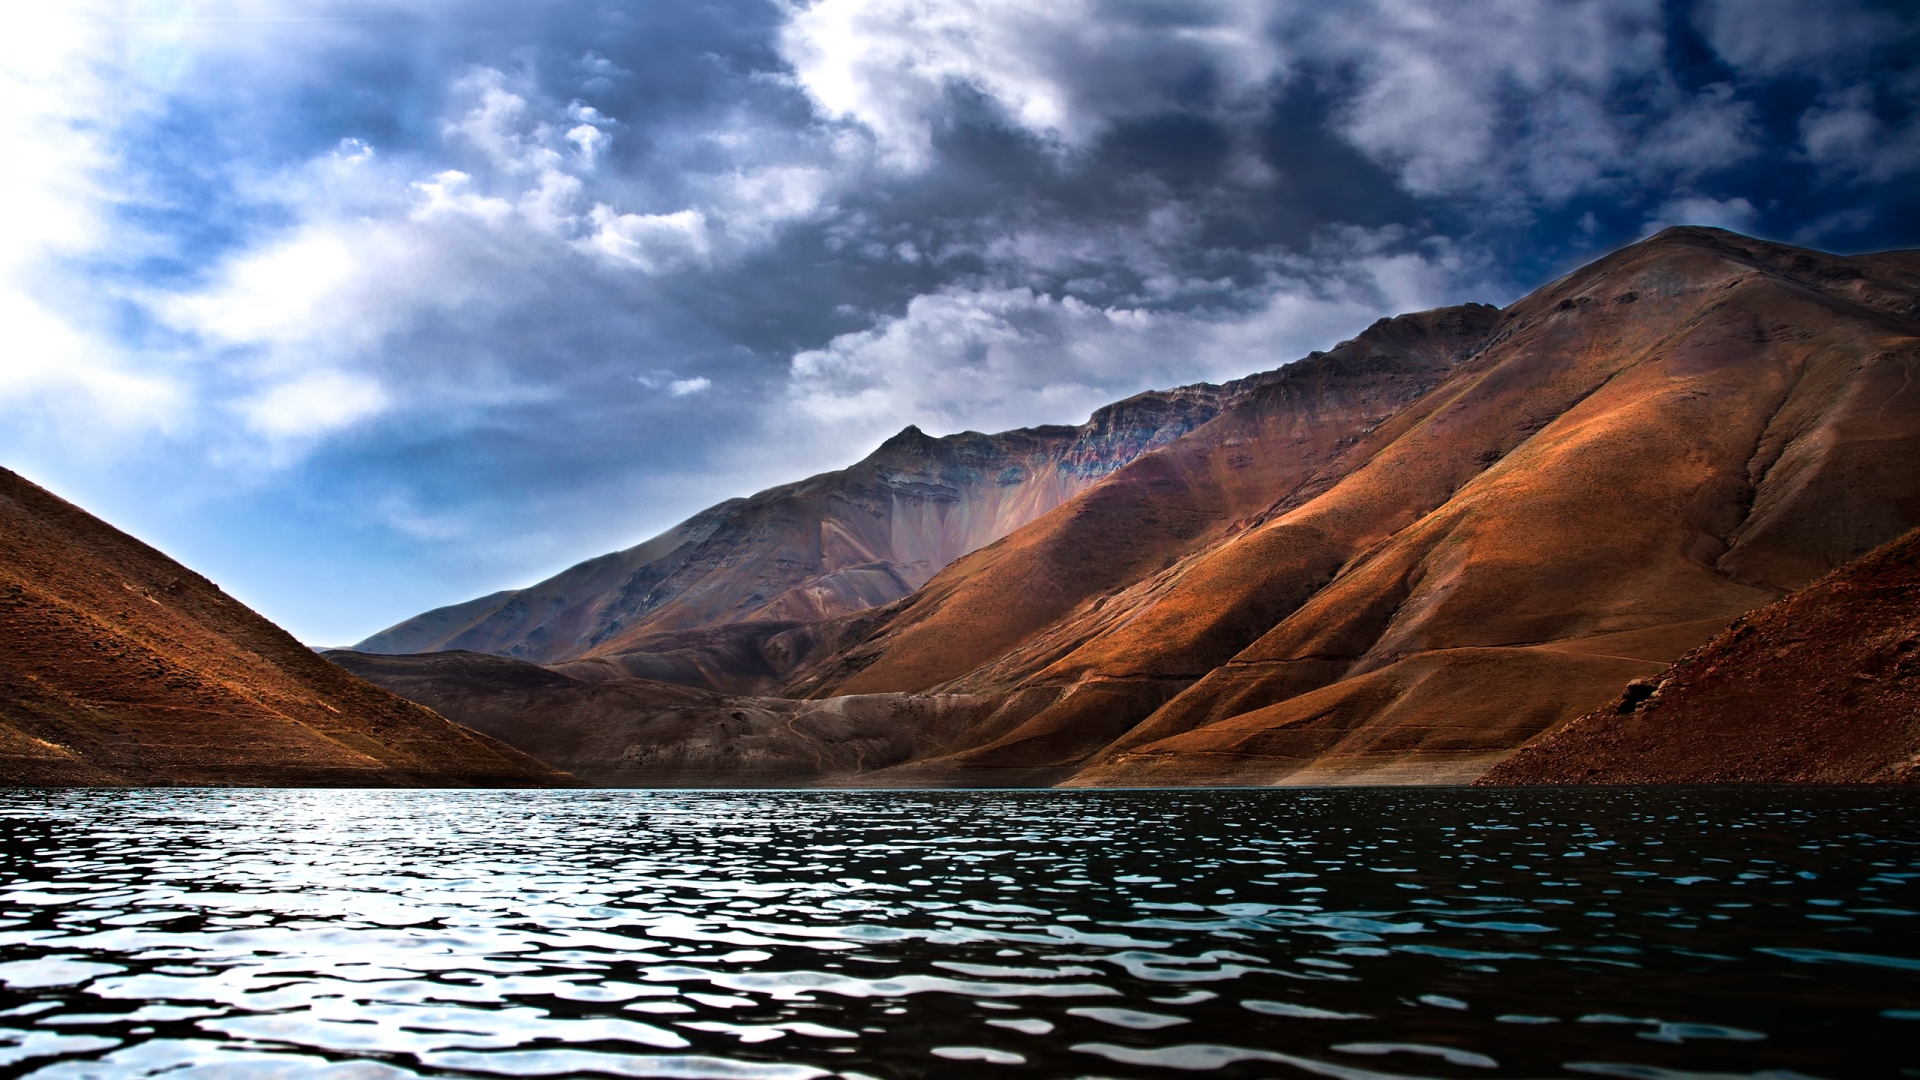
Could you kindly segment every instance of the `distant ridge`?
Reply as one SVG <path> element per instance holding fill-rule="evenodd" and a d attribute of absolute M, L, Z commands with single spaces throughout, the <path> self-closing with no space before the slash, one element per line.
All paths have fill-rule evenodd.
<path fill-rule="evenodd" d="M 414 616 L 351 647 L 361 653 L 403 653 L 467 650 L 546 663 L 658 650 L 660 636 L 743 623 L 799 625 L 869 608 L 906 597 L 955 559 L 1033 520 L 1134 459 L 1187 433 L 1263 382 L 1262 375 L 1223 385 L 1202 384 L 1140 394 L 1096 411 L 1085 425 L 1025 428 L 993 435 L 971 432 L 933 438 L 911 424 L 853 466 L 715 505 L 641 545 L 584 562 L 525 589 L 504 591 Z"/>
<path fill-rule="evenodd" d="M 147 784 L 390 786 L 562 786 L 574 782 L 565 773 L 346 673 L 179 563 L 9 471 L 0 468 L 0 784 L 39 786 Z"/>

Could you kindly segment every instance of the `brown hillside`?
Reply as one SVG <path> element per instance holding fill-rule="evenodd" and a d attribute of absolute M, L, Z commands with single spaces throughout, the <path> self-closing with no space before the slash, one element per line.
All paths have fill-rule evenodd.
<path fill-rule="evenodd" d="M 954 564 L 801 690 L 812 693 L 943 690 L 1048 700 L 1023 724 L 963 753 L 910 765 L 900 779 L 1118 784 L 1472 779 L 1527 739 L 1610 699 L 1624 679 L 1655 672 L 1733 618 L 1920 523 L 1920 389 L 1909 376 L 1920 355 L 1920 254 L 1842 258 L 1755 241 L 1714 229 L 1672 229 L 1558 281 L 1507 309 L 1489 340 L 1434 388 L 1383 413 L 1349 448 L 1300 474 L 1248 527 L 1219 533 L 1225 514 L 1177 533 L 1163 524 L 1186 513 L 1185 494 L 1146 481 L 1183 443 L 1143 460 L 1001 544 Z M 1033 607 L 1062 576 L 1039 538 L 1084 513 L 1078 556 L 1097 563 L 1121 552 L 1122 582 L 1034 625 Z M 1282 456 L 1296 443 L 1271 437 L 1256 454 Z"/>
<path fill-rule="evenodd" d="M 342 786 L 557 785 L 572 780 L 542 763 L 342 671 L 178 563 L 9 471 L 0 470 L 0 785 L 137 784 L 337 785 Z"/>
<path fill-rule="evenodd" d="M 358 643 L 355 651 L 386 654 L 466 650 L 546 663 L 615 658 L 613 667 L 727 691 L 764 684 L 762 666 L 740 652 L 789 627 L 860 611 L 904 598 L 957 558 L 1015 530 L 1133 460 L 1203 424 L 1265 379 L 1255 376 L 1222 386 L 1205 384 L 1144 393 L 1097 410 L 1085 425 L 1027 428 L 991 435 L 968 431 L 935 439 L 910 426 L 851 467 L 718 504 L 644 544 L 584 562 L 535 585 L 424 613 Z M 743 625 L 751 629 L 690 639 L 688 634 Z"/>
<path fill-rule="evenodd" d="M 1478 784 L 1795 782 L 1837 783 L 1920 782 L 1920 534 L 1918 529 L 1775 603 L 1742 618 L 1658 677 L 1631 683 L 1618 703 L 1584 716 L 1502 762 Z"/>

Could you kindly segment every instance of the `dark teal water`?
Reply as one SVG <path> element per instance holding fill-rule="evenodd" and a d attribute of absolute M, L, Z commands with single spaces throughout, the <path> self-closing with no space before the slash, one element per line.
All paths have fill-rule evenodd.
<path fill-rule="evenodd" d="M 183 791 L 0 793 L 0 1072 L 39 1077 L 393 1077 L 413 1075 L 788 1078 L 996 1077 L 1851 1077 L 1920 1075 L 1920 794 L 1893 790 L 1396 790 L 1325 791 L 820 793 Z"/>

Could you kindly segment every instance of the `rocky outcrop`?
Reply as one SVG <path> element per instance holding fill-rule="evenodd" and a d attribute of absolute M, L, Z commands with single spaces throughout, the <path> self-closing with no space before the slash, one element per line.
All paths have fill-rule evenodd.
<path fill-rule="evenodd" d="M 12 473 L 0 469 L 0 784 L 34 786 L 152 784 L 399 786 L 547 786 L 573 783 L 564 773 L 337 668 L 191 570 Z"/>
<path fill-rule="evenodd" d="M 1479 783 L 1488 785 L 1782 782 L 1849 783 L 1920 782 L 1920 531 L 1915 531 L 1767 607 L 1744 616 L 1662 673 L 1630 683 L 1617 701 L 1554 731 L 1491 770 Z"/>
<path fill-rule="evenodd" d="M 1039 517 L 1141 455 L 1183 436 L 1265 381 L 1259 376 L 1222 386 L 1204 384 L 1142 394 L 1098 410 L 1086 424 L 931 437 L 910 425 L 853 467 L 718 504 L 642 545 L 587 561 L 526 589 L 504 592 L 419 615 L 356 644 L 355 651 L 387 654 L 466 650 L 547 663 L 635 654 L 636 669 L 719 689 L 742 689 L 741 678 L 758 678 L 753 662 L 735 672 L 734 658 L 716 655 L 699 662 L 684 655 L 687 632 L 750 623 L 755 629 L 727 640 L 758 643 L 784 629 L 882 605 L 909 595 L 951 562 Z M 697 670 L 720 671 L 721 681 L 707 682 Z"/>

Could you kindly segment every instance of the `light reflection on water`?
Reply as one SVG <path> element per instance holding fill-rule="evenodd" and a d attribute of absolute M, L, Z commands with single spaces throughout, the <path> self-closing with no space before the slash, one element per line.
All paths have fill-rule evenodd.
<path fill-rule="evenodd" d="M 1407 1077 L 1591 1075 L 1638 1078 L 1920 1075 L 1920 797 L 1906 791 L 1673 790 L 1002 792 L 558 792 L 104 791 L 0 793 L 0 1073 L 44 1078 L 471 1075 L 738 1078 L 1036 1076 Z"/>

